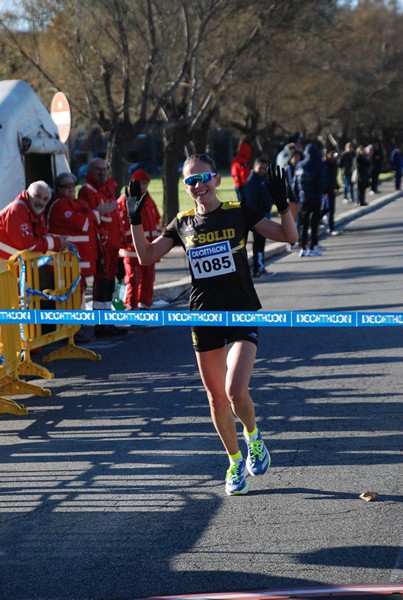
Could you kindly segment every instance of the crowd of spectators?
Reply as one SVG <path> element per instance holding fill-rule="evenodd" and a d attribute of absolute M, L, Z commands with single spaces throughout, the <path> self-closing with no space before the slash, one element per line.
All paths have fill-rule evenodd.
<path fill-rule="evenodd" d="M 109 176 L 107 160 L 95 158 L 89 162 L 86 180 L 77 194 L 77 180 L 72 172 L 60 173 L 56 178 L 54 192 L 45 181 L 35 181 L 0 211 L 0 258 L 7 258 L 21 250 L 33 250 L 42 252 L 63 250 L 73 243 L 80 257 L 82 308 L 90 306 L 96 309 L 111 309 L 117 281 L 124 281 L 125 294 L 122 307 L 129 310 L 152 308 L 156 265 L 144 267 L 140 265 L 132 242 L 124 195 L 117 198 L 117 183 Z M 395 145 L 389 157 L 385 157 L 379 140 L 368 146 L 347 143 L 339 155 L 335 147 L 325 146 L 319 139 L 304 145 L 300 138 L 283 146 L 276 159 L 277 166 L 285 170 L 290 208 L 298 227 L 299 241 L 295 246 L 301 257 L 320 256 L 321 250 L 318 241 L 319 224 L 325 221 L 327 234 L 338 235 L 334 219 L 337 197 L 341 193 L 342 203 L 363 206 L 367 205 L 367 194 L 371 195 L 379 193 L 379 175 L 386 165 L 395 172 L 395 188 L 400 191 L 403 168 L 403 156 L 399 147 Z M 230 167 L 237 199 L 261 212 L 263 216 L 270 217 L 273 204 L 267 185 L 268 159 L 258 155 L 252 164 L 252 145 L 242 140 Z M 137 169 L 130 178 L 140 182 L 142 192 L 148 196 L 143 209 L 146 235 L 150 242 L 160 235 L 160 214 L 148 191 L 150 176 L 144 169 Z M 264 255 L 265 239 L 255 233 L 253 239 L 252 275 L 256 278 L 271 274 L 266 268 Z M 105 325 L 94 328 L 96 337 L 125 335 L 128 329 Z M 91 276 L 92 298 L 88 303 L 88 280 Z"/>
<path fill-rule="evenodd" d="M 86 181 L 77 193 L 77 179 L 72 172 L 58 173 L 53 191 L 45 181 L 35 181 L 0 211 L 0 258 L 6 259 L 20 251 L 31 250 L 45 253 L 49 251 L 61 251 L 73 246 L 79 257 L 82 308 L 90 307 L 100 310 L 111 310 L 118 276 L 122 276 L 127 292 L 123 300 L 125 309 L 151 308 L 154 290 L 154 265 L 142 268 L 136 256 L 129 231 L 124 195 L 117 199 L 117 183 L 109 176 L 107 160 L 97 157 L 90 161 Z M 132 179 L 138 178 L 143 191 L 147 195 L 144 210 L 148 239 L 153 240 L 160 232 L 160 216 L 156 205 L 147 190 L 151 177 L 140 168 L 132 175 Z M 97 325 L 94 329 L 94 337 L 111 337 L 124 335 L 128 332 L 127 328 L 110 325 Z M 78 341 L 88 341 L 87 332 L 80 332 L 77 336 Z"/>
<path fill-rule="evenodd" d="M 397 144 L 389 157 L 385 157 L 380 143 L 377 139 L 370 145 L 355 145 L 351 142 L 346 143 L 340 154 L 334 146 L 325 144 L 319 139 L 304 145 L 299 135 L 294 141 L 287 143 L 276 156 L 276 165 L 286 172 L 288 195 L 291 211 L 296 221 L 299 234 L 299 240 L 296 246 L 301 257 L 321 256 L 321 250 L 318 240 L 320 224 L 324 222 L 329 235 L 338 235 L 334 219 L 338 194 L 342 193 L 342 203 L 357 206 L 364 206 L 368 205 L 367 196 L 379 193 L 379 176 L 383 169 L 393 169 L 395 173 L 395 188 L 400 191 L 403 168 L 403 156 Z M 263 196 L 262 189 L 265 179 L 261 172 L 259 188 L 256 184 L 256 172 L 260 164 L 267 164 L 265 157 L 258 157 L 252 172 L 240 189 L 239 180 L 234 177 L 234 168 L 231 169 L 236 193 L 240 200 L 258 209 Z M 256 241 L 254 237 L 253 275 L 256 276 L 257 262 L 255 255 Z M 243 157 L 252 155 L 252 147 L 245 154 L 245 141 L 240 145 Z M 243 161 L 243 173 L 247 171 L 249 165 Z M 239 162 L 239 151 L 233 161 L 233 165 Z M 266 207 L 271 206 L 273 199 L 267 198 Z M 261 264 L 261 273 L 266 273 L 267 269 Z M 260 256 L 264 256 L 264 250 L 259 248 Z M 268 210 L 260 209 L 264 215 Z"/>

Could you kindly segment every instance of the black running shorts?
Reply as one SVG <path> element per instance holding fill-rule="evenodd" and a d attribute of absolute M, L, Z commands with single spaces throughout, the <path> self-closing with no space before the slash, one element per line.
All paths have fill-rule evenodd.
<path fill-rule="evenodd" d="M 221 348 L 236 341 L 240 341 L 243 340 L 253 342 L 257 347 L 258 343 L 258 327 L 225 327 L 195 326 L 191 328 L 192 334 L 192 340 L 193 346 L 196 352 L 204 352 Z"/>

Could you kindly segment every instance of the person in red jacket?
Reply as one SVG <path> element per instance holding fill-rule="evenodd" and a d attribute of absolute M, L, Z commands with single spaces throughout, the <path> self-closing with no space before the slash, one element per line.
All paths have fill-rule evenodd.
<path fill-rule="evenodd" d="M 144 266 L 140 265 L 133 244 L 130 225 L 126 207 L 126 196 L 122 195 L 118 200 L 118 206 L 125 232 L 125 246 L 119 250 L 119 254 L 123 259 L 125 273 L 125 277 L 124 281 L 126 285 L 125 304 L 129 309 L 137 309 L 135 308 L 147 309 L 151 308 L 154 292 L 155 270 L 155 264 Z M 142 211 L 142 220 L 146 238 L 151 242 L 159 236 L 161 232 L 160 221 L 160 214 L 154 201 L 147 190 L 150 182 L 150 177 L 147 172 L 142 169 L 137 169 L 132 175 L 131 179 L 136 180 L 140 182 L 142 194 L 147 193 L 146 199 Z"/>
<path fill-rule="evenodd" d="M 64 172 L 57 176 L 55 182 L 55 199 L 50 205 L 47 214 L 47 223 L 48 229 L 51 233 L 67 235 L 69 240 L 77 249 L 80 258 L 81 288 L 84 295 L 87 276 L 95 275 L 99 251 L 98 228 L 101 222 L 101 216 L 114 209 L 114 202 L 101 203 L 95 208 L 91 210 L 86 201 L 75 198 L 76 178 L 74 174 L 69 172 Z"/>
<path fill-rule="evenodd" d="M 86 182 L 79 191 L 78 199 L 86 202 L 90 210 L 98 209 L 99 205 L 108 203 L 113 208 L 100 216 L 101 224 L 99 230 L 102 250 L 98 268 L 94 277 L 93 292 L 93 308 L 110 310 L 112 306 L 112 299 L 115 288 L 115 282 L 118 269 L 118 253 L 122 243 L 123 235 L 122 226 L 117 208 L 116 195 L 117 184 L 113 179 L 108 177 L 108 166 L 107 161 L 101 158 L 93 158 L 90 163 Z M 120 328 L 109 325 L 97 325 L 94 332 L 96 337 L 123 335 L 129 331 L 124 328 Z"/>
<path fill-rule="evenodd" d="M 230 173 L 233 179 L 238 200 L 243 201 L 243 188 L 248 178 L 251 171 L 250 161 L 252 154 L 252 148 L 248 142 L 241 142 L 238 149 L 237 153 L 232 160 L 230 169 Z"/>
<path fill-rule="evenodd" d="M 52 190 L 45 181 L 35 181 L 29 185 L 28 189 L 21 192 L 16 198 L 0 211 L 0 258 L 7 259 L 12 255 L 22 250 L 28 250 L 45 253 L 49 251 L 60 251 L 66 249 L 69 243 L 67 236 L 50 234 L 47 229 L 44 214 L 45 209 L 51 198 Z"/>

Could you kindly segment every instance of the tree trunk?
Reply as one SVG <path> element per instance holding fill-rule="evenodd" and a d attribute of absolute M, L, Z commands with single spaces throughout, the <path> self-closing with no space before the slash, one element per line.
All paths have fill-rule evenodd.
<path fill-rule="evenodd" d="M 180 175 L 178 171 L 180 160 L 183 155 L 187 131 L 186 127 L 180 126 L 173 126 L 175 127 L 165 129 L 163 135 L 163 171 L 162 175 L 163 185 L 163 206 L 162 225 L 165 226 L 174 218 L 179 211 L 179 205 L 178 182 Z"/>
<path fill-rule="evenodd" d="M 127 155 L 131 140 L 127 140 L 127 135 L 122 129 L 123 123 L 117 126 L 109 135 L 107 158 L 109 162 L 111 170 L 111 177 L 118 183 L 117 194 L 119 196 L 123 186 L 127 184 L 129 179 L 128 170 L 129 163 L 126 159 L 124 155 Z"/>
<path fill-rule="evenodd" d="M 203 153 L 208 152 L 208 140 L 209 140 L 211 124 L 213 119 L 218 113 L 218 109 L 215 105 L 210 109 L 204 115 L 199 121 L 196 126 L 191 133 L 191 141 L 194 153 Z"/>

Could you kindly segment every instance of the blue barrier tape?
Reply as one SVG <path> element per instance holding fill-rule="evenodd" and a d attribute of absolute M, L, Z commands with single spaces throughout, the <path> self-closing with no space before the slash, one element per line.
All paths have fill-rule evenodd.
<path fill-rule="evenodd" d="M 28 301 L 27 306 L 31 301 L 30 296 L 40 296 L 48 300 L 54 301 L 65 302 L 67 301 L 69 297 L 73 294 L 77 286 L 80 282 L 81 276 L 78 276 L 69 289 L 67 293 L 59 296 L 54 295 L 46 293 L 42 291 L 30 288 L 26 288 L 26 294 Z"/>
<path fill-rule="evenodd" d="M 22 300 L 26 293 L 27 299 L 26 307 L 28 307 L 31 301 L 30 294 L 36 291 L 29 288 L 25 289 L 26 269 L 25 262 L 20 255 L 18 258 L 20 265 L 19 286 L 20 292 L 20 296 Z M 38 267 L 42 267 L 53 259 L 53 255 L 45 255 L 47 256 L 40 257 L 37 262 Z"/>
<path fill-rule="evenodd" d="M 145 311 L 84 310 L 12 310 L 0 310 L 0 323 L 69 324 L 91 325 L 104 324 L 147 326 L 248 326 L 252 325 L 262 327 L 358 327 L 403 326 L 403 313 L 392 312 L 361 312 L 295 311 L 221 312 L 175 311 L 168 310 L 158 311 L 149 310 Z"/>
<path fill-rule="evenodd" d="M 67 293 L 59 296 L 46 293 L 42 291 L 27 287 L 25 290 L 25 294 L 27 299 L 26 307 L 28 308 L 32 300 L 31 296 L 40 296 L 48 300 L 62 302 L 66 302 L 68 299 L 74 292 L 81 279 L 80 274 L 72 284 Z M 24 297 L 23 290 L 25 283 L 25 263 L 21 260 L 22 264 L 20 272 L 20 293 L 22 299 Z M 37 259 L 38 267 L 42 267 L 55 257 L 52 255 L 48 255 Z M 75 255 L 79 261 L 80 257 L 75 247 L 69 244 L 67 249 Z"/>

